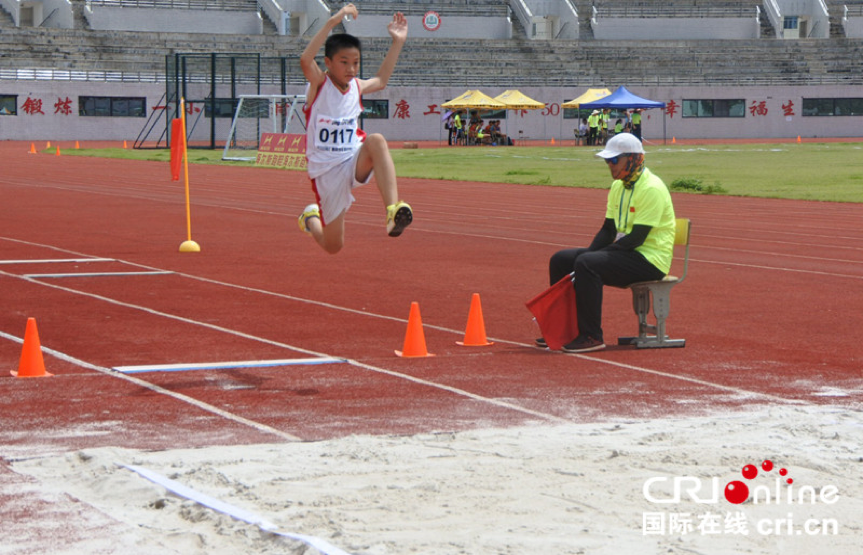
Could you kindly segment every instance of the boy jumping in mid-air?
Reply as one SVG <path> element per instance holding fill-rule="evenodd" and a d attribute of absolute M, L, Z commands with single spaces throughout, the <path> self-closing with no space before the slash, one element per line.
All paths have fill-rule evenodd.
<path fill-rule="evenodd" d="M 312 235 L 325 252 L 335 254 L 344 246 L 344 215 L 354 200 L 351 189 L 369 182 L 373 172 L 386 210 L 386 228 L 389 236 L 398 237 L 412 221 L 411 207 L 398 199 L 395 169 L 385 138 L 380 134 L 366 135 L 357 125 L 362 110 L 361 95 L 382 90 L 386 87 L 407 37 L 407 21 L 402 13 L 396 13 L 387 28 L 393 42 L 375 77 L 358 80 L 361 54 L 360 40 L 350 34 L 337 34 L 327 37 L 331 30 L 347 16 L 356 18 L 359 10 L 352 4 L 347 4 L 328 20 L 307 46 L 300 58 L 301 67 L 308 82 L 304 111 L 307 119 L 307 147 L 308 171 L 317 202 L 306 207 L 299 218 L 299 229 Z M 327 72 L 322 71 L 314 58 L 323 45 Z"/>

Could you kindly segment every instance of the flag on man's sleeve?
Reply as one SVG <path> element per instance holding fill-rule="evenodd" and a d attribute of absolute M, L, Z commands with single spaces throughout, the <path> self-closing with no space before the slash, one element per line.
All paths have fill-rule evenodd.
<path fill-rule="evenodd" d="M 172 120 L 171 133 L 171 160 L 170 160 L 172 179 L 174 181 L 179 181 L 185 147 L 185 138 L 183 132 L 183 122 L 181 118 L 176 118 Z"/>
<path fill-rule="evenodd" d="M 556 283 L 525 303 L 527 308 L 534 315 L 549 349 L 558 350 L 578 336 L 578 331 L 575 294 L 572 274 L 568 274 Z"/>

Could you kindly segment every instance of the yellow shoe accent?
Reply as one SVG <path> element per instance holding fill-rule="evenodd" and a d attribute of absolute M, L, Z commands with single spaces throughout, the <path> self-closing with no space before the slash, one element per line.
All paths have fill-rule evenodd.
<path fill-rule="evenodd" d="M 300 230 L 307 234 L 311 234 L 311 233 L 307 225 L 307 220 L 312 217 L 320 218 L 320 210 L 317 204 L 311 204 L 306 206 L 301 214 L 298 219 L 298 223 Z"/>
<path fill-rule="evenodd" d="M 387 207 L 387 217 L 386 224 L 387 232 L 390 237 L 398 237 L 404 230 L 408 226 L 412 223 L 412 209 L 407 203 L 401 201 Z"/>

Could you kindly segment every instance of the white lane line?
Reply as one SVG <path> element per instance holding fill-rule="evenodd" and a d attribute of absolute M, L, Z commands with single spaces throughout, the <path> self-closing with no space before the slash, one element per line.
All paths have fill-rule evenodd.
<path fill-rule="evenodd" d="M 221 417 L 233 422 L 250 427 L 260 432 L 271 434 L 288 441 L 303 441 L 299 437 L 229 412 L 210 404 L 188 396 L 167 389 L 135 377 L 115 372 L 111 369 L 95 365 L 42 345 L 42 351 L 60 359 L 78 366 L 96 371 L 118 379 L 122 379 L 159 394 L 167 396 L 179 401 L 199 408 L 205 411 Z M 23 343 L 23 339 L 15 337 L 0 331 L 0 336 L 19 343 Z"/>
<path fill-rule="evenodd" d="M 262 342 L 318 357 L 329 357 L 333 355 L 273 341 L 202 322 L 192 320 L 125 303 L 97 295 L 66 288 L 58 285 L 32 280 L 33 283 L 99 299 L 110 303 L 137 309 L 153 314 L 231 334 L 248 339 Z M 275 292 L 233 284 L 176 271 L 175 275 L 202 282 L 239 290 L 298 302 L 344 312 L 385 320 L 406 323 L 408 319 L 389 316 Z M 634 371 L 663 376 L 671 379 L 705 386 L 742 395 L 792 403 L 801 402 L 754 391 L 737 388 L 686 376 L 672 374 L 641 367 L 619 364 L 614 361 L 579 355 L 564 355 L 572 356 Z M 347 362 L 353 365 L 422 383 L 471 397 L 476 394 L 432 382 L 425 382 L 407 375 L 349 360 Z M 464 331 L 423 323 L 424 327 L 454 334 L 459 337 L 463 336 Z M 494 337 L 489 337 L 490 341 L 517 346 L 532 348 L 531 344 Z M 122 261 L 130 265 L 153 270 L 160 269 L 132 262 Z M 13 241 L 49 248 L 57 248 L 51 246 L 17 240 Z M 22 277 L 0 271 L 0 275 L 20 278 Z M 495 404 L 493 399 L 477 396 L 476 397 Z M 559 420 L 555 415 L 544 415 L 551 420 Z M 529 409 L 521 407 L 522 412 L 535 413 Z M 85 255 L 62 249 L 57 249 L 72 254 Z M 706 263 L 727 264 L 722 262 L 702 261 Z"/>
<path fill-rule="evenodd" d="M 31 280 L 0 271 L 0 275 L 5 275 L 28 281 L 35 284 L 91 298 L 122 307 L 141 311 L 150 314 L 205 328 L 250 340 L 299 352 L 323 359 L 335 358 L 331 355 L 268 339 L 208 323 L 159 311 L 92 293 L 79 291 L 58 285 L 35 280 Z M 556 416 L 536 411 L 513 404 L 482 396 L 471 392 L 430 381 L 424 380 L 405 374 L 366 364 L 350 359 L 342 359 L 351 365 L 402 379 L 500 407 L 506 408 L 555 422 L 571 422 Z M 438 328 L 446 331 L 455 332 L 446 328 Z M 127 376 L 122 373 L 113 373 L 119 376 Z M 87 363 L 89 367 L 100 368 Z M 104 371 L 111 372 L 110 368 Z"/>
<path fill-rule="evenodd" d="M 175 273 L 171 271 L 155 271 L 134 271 L 120 272 L 101 272 L 57 273 L 31 274 L 23 274 L 23 277 L 35 279 L 61 278 L 72 277 L 105 277 L 128 276 L 157 275 L 166 275 Z"/>
<path fill-rule="evenodd" d="M 75 258 L 73 259 L 35 259 L 31 260 L 27 259 L 7 260 L 0 260 L 0 265 L 38 264 L 55 263 L 78 263 L 101 262 L 108 262 L 115 261 L 115 259 L 109 258 Z"/>

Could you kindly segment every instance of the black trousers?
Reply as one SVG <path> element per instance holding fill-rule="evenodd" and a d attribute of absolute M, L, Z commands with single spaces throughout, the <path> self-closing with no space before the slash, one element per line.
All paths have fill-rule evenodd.
<path fill-rule="evenodd" d="M 662 279 L 665 275 L 636 251 L 605 249 L 590 251 L 586 248 L 560 250 L 552 256 L 549 263 L 549 272 L 550 284 L 554 284 L 568 274 L 575 271 L 574 282 L 579 333 L 603 341 L 602 314 L 603 286 L 625 287 L 636 282 Z"/>

